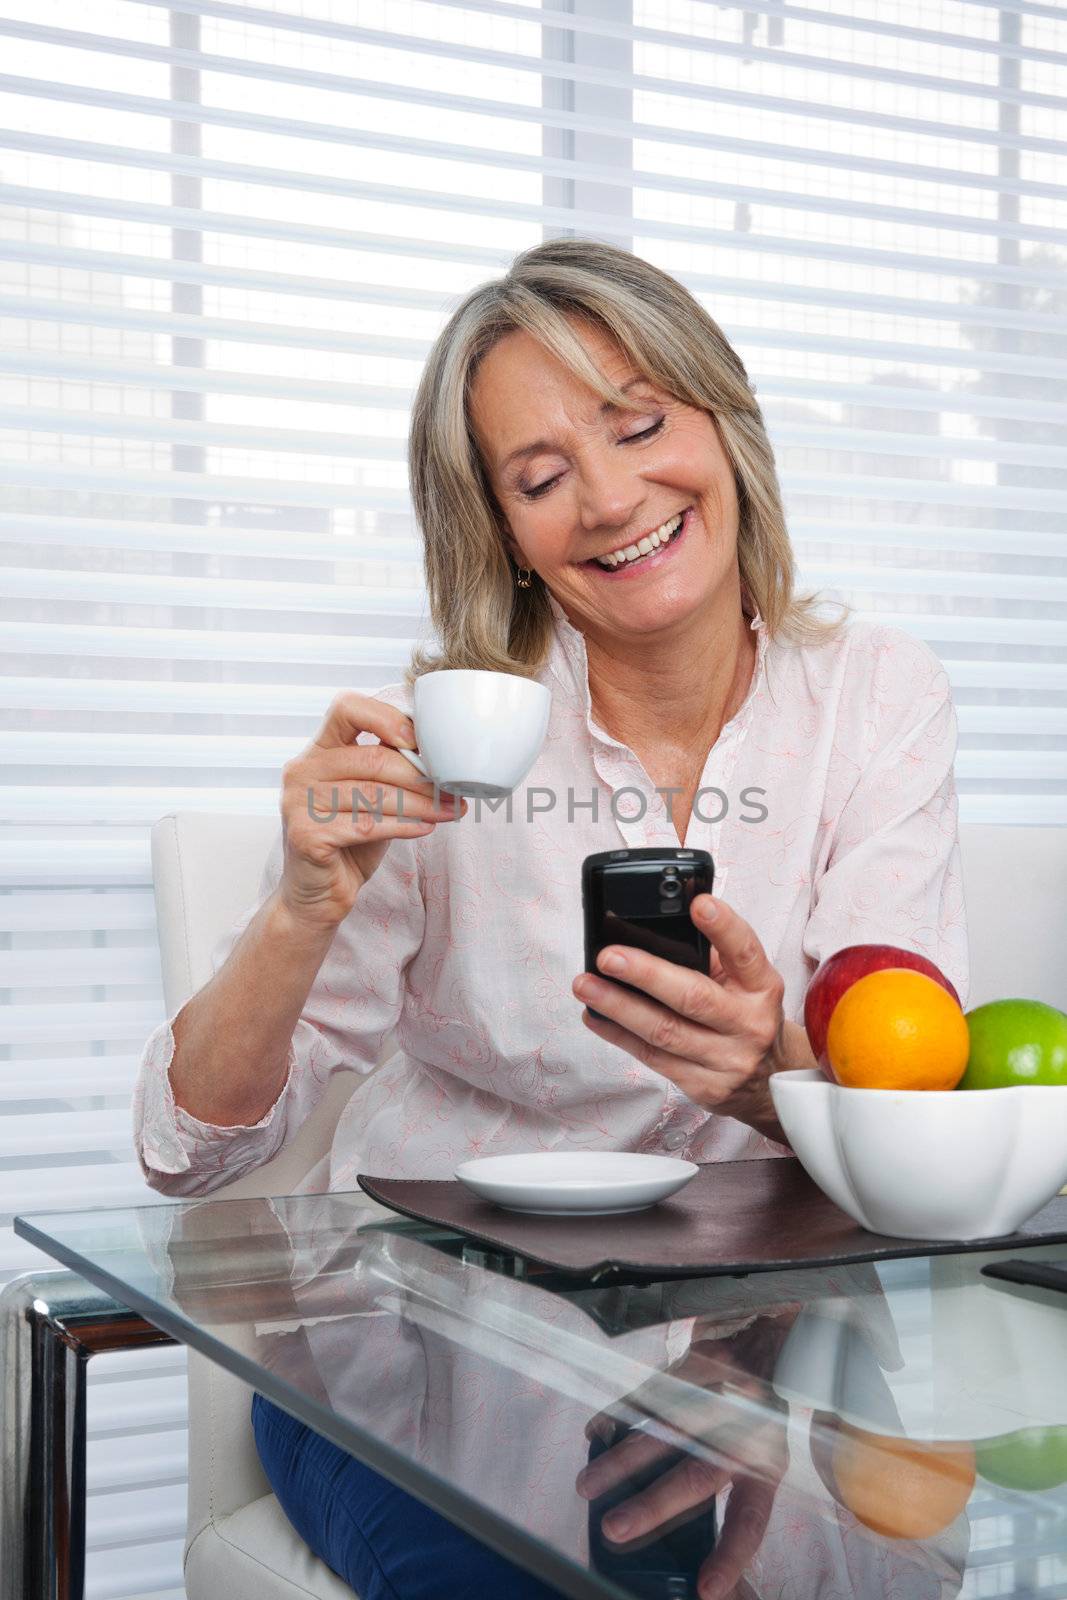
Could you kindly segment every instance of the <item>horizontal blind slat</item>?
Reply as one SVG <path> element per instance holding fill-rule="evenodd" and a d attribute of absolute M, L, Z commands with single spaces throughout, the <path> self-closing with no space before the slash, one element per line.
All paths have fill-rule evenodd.
<path fill-rule="evenodd" d="M 136 765 L 178 769 L 196 766 L 270 769 L 285 763 L 292 751 L 292 739 L 272 735 L 238 734 L 62 733 L 57 741 L 55 734 L 17 731 L 5 735 L 5 756 L 12 769 L 55 761 L 65 767 L 99 766 L 109 768 Z"/>
<path fill-rule="evenodd" d="M 318 401 L 339 406 L 408 410 L 414 394 L 410 388 L 350 384 L 337 381 L 303 379 L 280 372 L 276 375 L 161 365 L 137 366 L 121 361 L 109 362 L 99 357 L 88 359 L 30 351 L 0 350 L 0 372 L 35 377 L 52 377 L 56 379 L 207 394 L 245 394 L 274 399 Z"/>
<path fill-rule="evenodd" d="M 0 431 L 39 432 L 89 437 L 139 439 L 162 442 L 172 448 L 183 445 L 198 444 L 248 451 L 326 455 L 348 460 L 356 457 L 370 461 L 406 461 L 406 447 L 400 439 L 374 438 L 354 431 L 349 434 L 307 430 L 259 427 L 209 422 L 196 422 L 132 415 L 113 415 L 60 408 L 0 405 Z"/>
<path fill-rule="evenodd" d="M 132 1147 L 132 1124 L 128 1106 L 118 1110 L 96 1111 L 81 1110 L 65 1114 L 56 1112 L 4 1115 L 1 1142 L 4 1156 L 24 1159 L 59 1155 L 110 1152 L 128 1154 Z"/>
<path fill-rule="evenodd" d="M 153 898 L 149 895 L 118 892 L 104 894 L 64 893 L 32 894 L 0 894 L 0 933 L 85 932 L 104 933 L 154 931 L 156 924 Z"/>
<path fill-rule="evenodd" d="M 159 987 L 160 967 L 158 953 L 153 943 L 153 947 L 129 947 L 67 948 L 63 950 L 61 960 L 54 959 L 54 953 L 37 950 L 0 949 L 0 988 L 17 989 L 131 985 Z"/>
<path fill-rule="evenodd" d="M 0 1009 L 0 1045 L 16 1045 L 108 1041 L 123 1042 L 146 1039 L 160 1021 L 158 1002 L 145 1001 L 56 1002 L 47 1008 L 35 1003 L 9 1003 Z"/>
<path fill-rule="evenodd" d="M 410 633 L 393 637 L 338 634 L 307 635 L 290 632 L 229 631 L 225 629 L 141 628 L 117 624 L 76 625 L 41 623 L 20 624 L 0 622 L 0 650 L 20 657 L 45 656 L 187 661 L 214 661 L 220 664 L 246 666 L 266 663 L 275 666 L 331 663 L 339 667 L 381 673 L 380 685 L 399 681 L 410 656 L 413 641 Z"/>
<path fill-rule="evenodd" d="M 487 206 L 502 217 L 555 220 L 558 209 L 484 197 L 474 192 L 464 194 L 412 188 L 354 179 L 169 153 L 0 129 L 0 147 L 28 153 L 188 176 L 203 182 L 215 181 L 403 206 L 485 213 Z M 911 227 L 948 228 L 960 233 L 1059 242 L 1067 241 L 1067 230 L 1024 220 L 1015 221 L 956 212 L 940 213 L 915 205 L 904 207 L 810 192 L 802 193 L 703 179 L 684 179 L 654 172 L 633 171 L 630 182 L 618 173 L 583 173 L 558 162 L 560 176 L 576 181 L 583 178 L 619 187 L 768 206 L 815 215 L 840 216 L 897 223 Z M 437 152 L 424 140 L 409 150 L 429 160 Z M 1051 186 L 1051 198 L 1061 198 L 1061 186 Z"/>
<path fill-rule="evenodd" d="M 625 88 L 673 96 L 714 98 L 706 86 L 666 77 L 587 65 L 545 55 L 525 55 L 516 50 L 502 51 L 458 42 L 297 16 L 250 6 L 212 8 L 219 0 L 206 0 L 195 8 L 203 15 L 231 13 L 235 21 L 388 49 L 406 54 L 423 55 L 607 88 Z M 754 60 L 932 92 L 940 91 L 981 99 L 1000 98 L 1010 104 L 1041 106 L 1054 110 L 1067 106 L 1067 98 L 1009 86 L 907 71 L 860 61 L 838 62 L 831 57 L 808 56 L 779 47 L 769 48 L 750 42 L 716 41 L 716 55 L 742 61 Z M 68 44 L 212 71 L 200 51 L 138 44 L 129 49 L 127 41 L 22 23 L 7 25 L 16 37 L 40 37 L 47 33 L 66 32 Z M 280 64 L 255 62 L 254 76 L 282 81 Z M 141 0 L 144 4 L 169 9 L 171 0 Z"/>
<path fill-rule="evenodd" d="M 148 835 L 140 832 L 137 838 L 108 838 L 106 827 L 99 836 L 91 839 L 62 837 L 36 838 L 20 826 L 17 838 L 0 838 L 0 888 L 7 889 L 86 886 L 90 888 L 120 886 L 143 886 L 152 888 L 152 870 Z M 210 800 L 195 809 L 213 810 Z M 105 823 L 114 827 L 115 818 L 104 818 Z M 156 815 L 167 814 L 165 808 Z M 31 821 L 27 807 L 26 820 Z"/>
<path fill-rule="evenodd" d="M 626 187 L 629 178 L 608 165 L 573 159 L 557 160 L 543 154 L 527 155 L 513 151 L 391 135 L 382 132 L 181 101 L 98 90 L 91 85 L 58 83 L 0 73 L 0 92 L 91 107 L 173 119 L 215 128 L 222 127 L 286 138 L 398 153 L 422 154 L 461 162 Z M 687 128 L 683 140 L 689 147 L 816 167 L 938 183 L 951 183 L 954 187 L 1028 196 L 1062 197 L 1065 186 L 952 167 L 938 168 L 858 154 L 850 150 L 803 148 Z M 632 175 L 636 187 L 685 194 L 707 193 L 701 180 L 683 179 L 658 170 L 634 171 Z M 637 124 L 631 130 L 635 137 L 652 142 L 678 140 L 677 130 Z M 545 116 L 544 108 L 527 119 Z"/>
<path fill-rule="evenodd" d="M 276 454 L 324 455 L 342 460 L 407 461 L 407 448 L 403 440 L 368 436 L 354 429 L 350 434 L 291 428 L 273 428 L 87 412 L 43 406 L 0 406 L 0 431 L 65 434 L 83 437 L 138 439 L 161 442 L 171 447 L 193 444 Z M 814 425 L 781 423 L 775 431 L 779 445 L 861 452 L 866 456 L 893 455 L 911 459 L 954 458 L 1060 468 L 1066 472 L 1062 445 L 1031 445 L 984 438 L 940 437 L 851 429 L 829 421 Z M 1067 362 L 1031 360 L 1028 375 L 1067 376 Z M 966 363 L 992 371 L 984 361 Z M 963 365 L 957 352 L 950 365 Z"/>
<path fill-rule="evenodd" d="M 112 1494 L 118 1490 L 143 1484 L 154 1485 L 186 1482 L 188 1440 L 181 1430 L 167 1430 L 158 1440 L 146 1441 L 138 1440 L 136 1450 L 129 1441 L 97 1440 L 91 1453 L 87 1455 L 86 1476 L 87 1490 L 90 1496 Z"/>
<path fill-rule="evenodd" d="M 382 284 L 279 273 L 202 261 L 188 262 L 50 243 L 0 239 L 0 260 L 76 269 L 322 299 L 445 311 L 460 297 Z M 1008 329 L 1045 331 L 1057 325 L 1057 314 L 1008 305 L 995 307 L 862 290 L 694 272 L 686 275 L 687 284 L 698 297 L 715 293 L 768 302 L 813 305 Z M 38 296 L 0 296 L 0 306 L 19 316 L 23 299 L 35 308 L 34 319 L 83 321 L 105 326 L 118 326 L 256 343 L 286 343 L 345 350 L 346 330 L 233 321 L 131 307 L 91 306 L 69 300 L 50 302 Z"/>
<path fill-rule="evenodd" d="M 283 240 L 312 246 L 452 261 L 470 259 L 469 247 L 399 235 L 385 235 L 282 220 L 276 217 L 243 215 L 103 197 L 6 183 L 0 185 L 0 204 L 172 228 L 195 233 L 215 233 Z M 798 240 L 787 236 L 754 235 L 704 226 L 665 223 L 650 219 L 591 213 L 585 218 L 588 230 L 616 239 L 711 244 L 801 258 L 880 267 L 976 281 L 1053 285 L 1057 278 L 1050 269 L 1005 264 L 1003 260 L 983 260 L 828 243 L 815 239 Z M 461 201 L 437 194 L 433 209 L 540 225 L 565 226 L 571 215 L 560 208 L 474 200 L 464 195 Z"/>
<path fill-rule="evenodd" d="M 78 1057 L 15 1059 L 0 1063 L 0 1101 L 28 1101 L 44 1099 L 83 1099 L 97 1096 L 124 1097 L 128 1100 L 133 1088 L 140 1060 L 140 1056 L 98 1055 Z"/>
<path fill-rule="evenodd" d="M 375 588 L 323 580 L 322 584 L 184 577 L 165 573 L 153 575 L 120 572 L 102 573 L 77 570 L 41 569 L 7 566 L 2 569 L 6 597 L 164 606 L 213 606 L 240 609 L 352 614 L 373 619 L 391 618 L 409 626 L 420 619 L 425 602 L 418 590 Z"/>
<path fill-rule="evenodd" d="M 669 137 L 670 143 L 678 143 L 678 130 L 644 126 L 622 118 L 582 115 L 547 107 L 422 89 L 410 81 L 404 85 L 290 66 L 277 61 L 265 65 L 242 58 L 167 47 L 0 19 L 0 34 L 73 48 L 187 67 L 194 71 L 208 72 L 442 109 L 623 138 Z M 792 99 L 779 94 L 774 100 L 781 112 L 898 132 L 943 137 L 1013 149 L 1063 153 L 1065 141 L 960 123 L 870 110 L 861 105 L 843 107 L 831 101 Z M 682 89 L 669 79 L 654 79 L 639 85 L 653 92 L 687 96 L 728 105 L 761 108 L 766 97 L 758 92 L 687 84 Z M 537 58 L 537 75 L 593 83 L 591 75 L 560 62 Z M 622 86 L 639 87 L 631 76 L 619 74 Z M 998 94 L 997 88 L 988 88 L 986 95 Z M 953 93 L 960 84 L 950 80 Z M 509 68 L 515 58 L 506 57 Z"/>
<path fill-rule="evenodd" d="M 78 1203 L 86 1208 L 108 1206 L 139 1206 L 148 1204 L 167 1203 L 163 1197 L 148 1189 L 138 1164 L 132 1161 L 108 1163 L 72 1163 L 63 1167 L 67 1194 L 78 1195 Z M 54 1168 L 46 1167 L 39 1170 L 8 1171 L 0 1170 L 0 1215 L 29 1214 L 33 1211 L 56 1210 L 56 1181 Z"/>
<path fill-rule="evenodd" d="M 133 786 L 115 782 L 92 787 L 58 783 L 53 787 L 37 785 L 0 785 L 0 820 L 6 824 L 41 825 L 67 829 L 79 825 L 146 827 L 162 816 L 186 810 L 229 815 L 247 813 L 274 817 L 279 815 L 280 765 L 275 771 L 265 771 L 261 787 L 225 787 L 205 781 L 202 786 L 181 785 L 182 769 L 176 770 L 174 783 L 155 787 Z M 97 881 L 92 863 L 87 861 L 84 876 L 74 875 L 72 882 Z M 23 881 L 14 869 L 6 881 Z M 39 873 L 27 881 L 40 881 Z"/>
<path fill-rule="evenodd" d="M 337 688 L 283 684 L 246 684 L 131 681 L 127 679 L 21 678 L 0 676 L 0 709 L 33 709 L 46 704 L 50 710 L 83 710 L 95 712 L 226 714 L 275 717 L 282 715 L 324 719 Z M 4 910 L 0 905 L 0 929 Z"/>
<path fill-rule="evenodd" d="M 910 26 L 882 19 L 843 14 L 767 0 L 701 0 L 727 9 L 798 23 L 808 22 L 857 34 L 869 33 L 1013 60 L 1031 60 L 1067 65 L 1067 54 L 960 33 Z M 545 4 L 534 18 L 529 8 L 502 0 L 438 0 L 439 5 L 453 10 L 506 18 L 526 24 L 534 23 L 566 33 L 645 44 L 659 44 L 698 53 L 718 54 L 722 41 L 684 29 L 668 30 L 559 9 Z M 225 0 L 145 0 L 150 4 L 192 15 L 246 22 L 251 18 L 263 26 L 317 33 L 339 40 L 354 38 L 350 25 L 328 21 L 320 22 L 271 10 L 230 3 Z M 396 32 L 397 48 L 403 48 L 404 32 Z"/>
<path fill-rule="evenodd" d="M 274 399 L 316 401 L 341 406 L 406 410 L 413 397 L 412 389 L 304 379 L 283 373 L 268 374 L 158 365 L 137 366 L 129 362 L 80 359 L 70 355 L 0 349 L 0 372 L 33 377 L 209 394 L 245 394 Z M 760 392 L 764 399 L 803 399 L 824 403 L 830 400 L 888 409 L 949 415 L 986 416 L 1025 421 L 1062 422 L 1063 408 L 1058 403 L 943 389 L 930 393 L 915 389 L 895 388 L 875 383 L 855 384 L 802 382 L 770 374 L 761 379 Z M 888 351 L 896 348 L 883 341 L 876 353 L 883 359 L 889 359 Z M 1052 335 L 1056 328 L 1055 318 L 1048 317 L 1043 330 Z M 954 367 L 967 359 L 962 352 L 951 352 Z M 974 363 L 989 371 L 984 357 Z M 767 414 L 773 430 L 774 407 Z M 975 448 L 970 440 L 959 440 L 959 444 Z M 4 297 L 0 295 L 0 315 L 5 309 Z M 320 337 L 327 342 L 330 335 L 323 329 Z"/>

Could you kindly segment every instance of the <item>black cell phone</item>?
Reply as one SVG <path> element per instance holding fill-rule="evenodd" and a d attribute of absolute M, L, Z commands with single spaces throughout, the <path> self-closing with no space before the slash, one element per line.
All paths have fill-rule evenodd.
<path fill-rule="evenodd" d="M 714 1548 L 716 1536 L 716 1510 L 714 1501 L 683 1521 L 632 1549 L 607 1541 L 601 1529 L 602 1519 L 611 1508 L 646 1488 L 686 1457 L 678 1450 L 641 1471 L 590 1503 L 588 1538 L 591 1567 L 640 1600 L 696 1600 L 698 1571 Z M 595 1436 L 589 1452 L 590 1463 L 610 1446 Z M 630 1429 L 618 1429 L 613 1443 L 619 1443 Z"/>
<path fill-rule="evenodd" d="M 1056 1290 L 1067 1294 L 1067 1260 L 1052 1261 L 1044 1260 L 1009 1259 L 988 1264 L 980 1269 L 983 1276 L 1019 1284 Z"/>
<path fill-rule="evenodd" d="M 597 966 L 597 954 L 606 946 L 615 943 L 639 948 L 677 964 L 708 973 L 710 968 L 710 943 L 692 922 L 689 908 L 696 895 L 713 892 L 714 864 L 708 851 L 649 847 L 613 850 L 586 856 L 581 869 L 586 971 L 604 978 Z M 602 1015 L 589 1007 L 592 1017 Z"/>

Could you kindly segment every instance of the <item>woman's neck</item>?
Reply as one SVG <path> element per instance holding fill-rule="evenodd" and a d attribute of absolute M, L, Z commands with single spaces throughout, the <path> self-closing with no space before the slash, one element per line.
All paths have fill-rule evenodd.
<path fill-rule="evenodd" d="M 751 684 L 757 649 L 755 636 L 736 599 L 721 622 L 704 615 L 693 619 L 685 633 L 635 649 L 630 642 L 586 634 L 592 713 L 600 728 L 641 755 L 649 750 L 662 750 L 665 761 L 702 757 L 712 747 L 722 729 L 744 702 Z"/>

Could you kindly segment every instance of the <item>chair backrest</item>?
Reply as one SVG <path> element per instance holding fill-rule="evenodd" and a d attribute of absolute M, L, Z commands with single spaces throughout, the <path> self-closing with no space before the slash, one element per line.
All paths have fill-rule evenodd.
<path fill-rule="evenodd" d="M 280 817 L 201 813 L 186 811 L 159 818 L 151 830 L 151 854 L 164 995 L 169 1016 L 212 978 L 211 956 L 219 940 L 260 897 L 260 883 L 267 856 L 281 829 Z"/>
<path fill-rule="evenodd" d="M 1020 995 L 1067 1008 L 1067 958 L 1064 953 L 1064 907 L 1067 903 L 1067 827 L 962 826 L 961 848 L 970 948 L 969 1008 L 995 998 Z M 152 829 L 152 855 L 164 990 L 170 1015 L 212 977 L 211 957 L 220 939 L 258 899 L 263 866 L 280 829 L 280 820 L 261 816 L 233 816 L 184 812 L 163 817 Z M 357 1080 L 345 1074 L 334 1084 L 298 1147 L 285 1152 L 258 1175 L 241 1182 L 252 1193 L 283 1193 L 329 1148 L 331 1127 Z"/>
<path fill-rule="evenodd" d="M 970 986 L 967 1009 L 997 998 L 1026 997 L 1067 1010 L 1067 826 L 1015 826 L 966 824 L 960 830 L 964 888 L 970 944 Z"/>

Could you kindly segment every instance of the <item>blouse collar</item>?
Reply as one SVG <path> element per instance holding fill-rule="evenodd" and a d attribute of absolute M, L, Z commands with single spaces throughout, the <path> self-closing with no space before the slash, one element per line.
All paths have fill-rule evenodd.
<path fill-rule="evenodd" d="M 584 705 L 588 726 L 597 736 L 612 744 L 618 744 L 593 722 L 588 670 L 588 658 L 584 634 L 575 627 L 550 591 L 546 591 L 554 623 L 554 635 L 548 655 L 548 666 L 568 695 Z M 735 723 L 743 716 L 747 717 L 750 707 L 760 690 L 765 675 L 768 640 L 765 622 L 746 592 L 744 604 L 745 614 L 750 616 L 750 630 L 756 633 L 757 655 L 749 691 L 731 723 Z"/>

